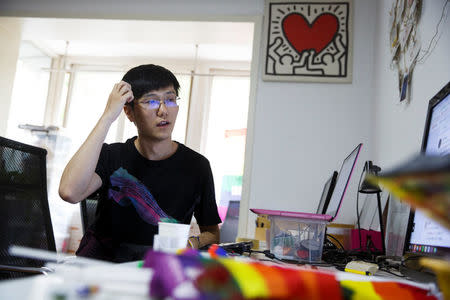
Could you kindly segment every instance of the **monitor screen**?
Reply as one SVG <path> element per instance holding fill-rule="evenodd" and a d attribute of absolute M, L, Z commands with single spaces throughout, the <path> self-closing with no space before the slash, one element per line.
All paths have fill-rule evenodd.
<path fill-rule="evenodd" d="M 450 154 L 450 82 L 443 89 L 430 100 L 428 110 L 422 144 L 422 152 L 427 155 L 443 155 Z M 405 243 L 405 252 L 415 253 L 429 255 L 442 255 L 450 253 L 450 231 L 426 216 L 419 211 L 412 211 L 411 213 L 407 236 L 408 243 Z"/>

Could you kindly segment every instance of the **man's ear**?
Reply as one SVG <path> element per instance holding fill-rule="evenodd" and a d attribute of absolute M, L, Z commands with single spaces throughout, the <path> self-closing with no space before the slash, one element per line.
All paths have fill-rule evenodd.
<path fill-rule="evenodd" d="M 134 123 L 135 119 L 134 118 L 134 111 L 132 106 L 130 105 L 125 105 L 124 107 L 124 111 L 129 120 Z"/>

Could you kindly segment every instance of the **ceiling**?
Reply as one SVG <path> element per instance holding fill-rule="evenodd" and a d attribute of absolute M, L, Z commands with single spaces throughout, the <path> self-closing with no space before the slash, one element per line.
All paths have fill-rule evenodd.
<path fill-rule="evenodd" d="M 146 57 L 170 59 L 194 59 L 198 50 L 196 59 L 250 62 L 252 54 L 253 30 L 253 23 L 237 22 L 199 22 L 106 20 L 24 18 L 22 39 L 32 41 L 48 54 L 52 55 L 63 55 L 67 52 L 67 56 L 112 57 Z"/>

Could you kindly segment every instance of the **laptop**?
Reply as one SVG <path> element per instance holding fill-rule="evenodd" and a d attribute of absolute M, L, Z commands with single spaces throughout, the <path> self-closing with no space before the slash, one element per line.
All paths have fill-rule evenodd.
<path fill-rule="evenodd" d="M 290 217 L 317 220 L 324 220 L 330 222 L 334 220 L 337 216 L 343 200 L 347 188 L 362 146 L 361 142 L 344 160 L 342 164 L 336 180 L 335 187 L 330 199 L 328 207 L 325 214 L 311 213 L 295 212 L 275 210 L 257 209 L 249 209 L 256 214 L 264 214 L 268 215 Z"/>

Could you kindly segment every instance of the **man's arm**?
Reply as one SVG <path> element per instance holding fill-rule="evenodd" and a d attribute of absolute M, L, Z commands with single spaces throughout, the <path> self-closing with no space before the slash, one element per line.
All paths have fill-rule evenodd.
<path fill-rule="evenodd" d="M 189 245 L 193 248 L 197 249 L 207 245 L 214 244 L 218 244 L 220 241 L 220 233 L 219 226 L 217 225 L 213 225 L 209 226 L 199 226 L 200 232 L 201 232 L 199 236 L 197 237 L 193 237 L 189 238 Z"/>
<path fill-rule="evenodd" d="M 104 112 L 94 128 L 86 140 L 68 163 L 62 175 L 59 188 L 59 194 L 62 199 L 71 203 L 77 203 L 84 199 L 100 187 L 102 183 L 101 178 L 94 172 L 97 164 L 102 146 L 111 125 L 118 117 L 126 102 L 130 102 L 134 99 L 132 94 L 131 87 L 128 83 L 122 81 L 115 85 L 110 95 Z"/>

